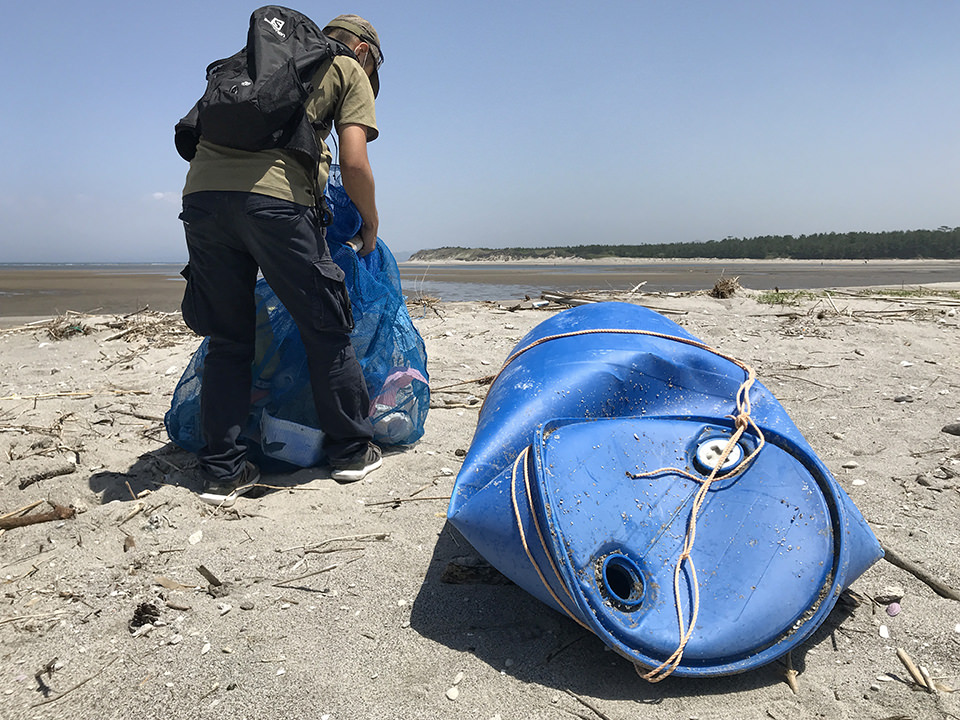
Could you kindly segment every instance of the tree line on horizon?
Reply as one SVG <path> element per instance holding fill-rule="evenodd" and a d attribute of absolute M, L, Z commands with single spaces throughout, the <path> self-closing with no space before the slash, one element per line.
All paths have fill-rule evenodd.
<path fill-rule="evenodd" d="M 416 251 L 409 260 L 494 260 L 567 258 L 594 259 L 608 257 L 645 258 L 786 259 L 960 259 L 960 227 L 951 228 L 943 226 L 935 230 L 921 230 L 874 232 L 822 233 L 807 235 L 771 235 L 748 238 L 731 237 L 703 242 L 620 245 L 585 245 L 542 247 L 488 248 L 446 247 Z"/>

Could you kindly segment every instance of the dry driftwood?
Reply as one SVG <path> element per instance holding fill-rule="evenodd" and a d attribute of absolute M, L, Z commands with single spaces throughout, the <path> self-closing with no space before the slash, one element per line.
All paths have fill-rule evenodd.
<path fill-rule="evenodd" d="M 596 303 L 598 301 L 591 299 L 562 293 L 552 292 L 541 292 L 541 299 L 560 304 L 572 306 L 577 306 Z"/>
<path fill-rule="evenodd" d="M 51 502 L 52 509 L 51 511 L 15 517 L 8 517 L 0 518 L 0 529 L 5 530 L 35 524 L 72 518 L 75 514 L 75 509 L 68 507 L 59 505 Z"/>
<path fill-rule="evenodd" d="M 960 601 L 960 592 L 944 583 L 916 564 L 904 558 L 885 544 L 880 545 L 885 553 L 884 559 L 896 566 L 910 573 L 930 587 L 938 595 L 945 598 Z"/>
<path fill-rule="evenodd" d="M 20 479 L 18 487 L 22 490 L 38 482 L 60 476 L 70 474 L 76 471 L 76 466 L 71 463 L 63 463 L 52 467 L 32 473 Z"/>

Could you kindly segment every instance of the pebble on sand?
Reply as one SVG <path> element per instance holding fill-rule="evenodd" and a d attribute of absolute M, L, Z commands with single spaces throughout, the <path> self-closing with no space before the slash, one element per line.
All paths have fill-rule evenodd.
<path fill-rule="evenodd" d="M 876 595 L 874 599 L 878 604 L 884 605 L 888 605 L 892 603 L 899 603 L 904 596 L 904 591 L 902 587 L 898 585 L 890 585 L 883 588 L 880 594 Z"/>

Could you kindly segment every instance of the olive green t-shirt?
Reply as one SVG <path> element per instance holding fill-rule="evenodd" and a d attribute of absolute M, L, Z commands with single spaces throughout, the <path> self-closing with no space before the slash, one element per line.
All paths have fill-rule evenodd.
<path fill-rule="evenodd" d="M 204 191 L 239 191 L 252 192 L 308 205 L 314 205 L 313 184 L 303 163 L 282 148 L 251 152 L 221 146 L 205 141 L 202 136 L 187 174 L 183 194 Z M 366 127 L 368 143 L 377 137 L 374 97 L 370 82 L 359 63 L 350 57 L 337 56 L 319 68 L 313 80 L 314 91 L 305 104 L 308 119 L 318 127 L 317 136 L 321 154 L 317 175 L 317 186 L 323 188 L 327 181 L 332 155 L 325 141 L 334 126 L 338 128 L 346 124 L 358 124 Z"/>

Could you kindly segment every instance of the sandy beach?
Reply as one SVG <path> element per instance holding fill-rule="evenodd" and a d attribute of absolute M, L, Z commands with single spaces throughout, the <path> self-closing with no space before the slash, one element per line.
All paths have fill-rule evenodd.
<path fill-rule="evenodd" d="M 445 520 L 446 507 L 462 457 L 469 447 L 486 385 L 470 382 L 493 374 L 525 333 L 564 306 L 485 302 L 411 304 L 413 320 L 426 341 L 433 400 L 424 438 L 413 447 L 386 453 L 383 469 L 354 485 L 339 485 L 323 467 L 263 477 L 260 492 L 225 511 L 199 503 L 194 458 L 169 443 L 161 423 L 177 381 L 199 343 L 175 313 L 75 315 L 0 329 L 0 516 L 9 521 L 62 508 L 62 518 L 0 530 L 0 718 L 240 718 L 332 720 L 450 718 L 517 720 L 532 718 L 759 720 L 960 717 L 960 643 L 960 602 L 937 594 L 928 582 L 884 560 L 856 581 L 815 635 L 791 653 L 797 688 L 791 689 L 783 660 L 740 675 L 712 680 L 673 678 L 650 685 L 597 638 L 493 572 L 456 575 L 450 568 L 484 566 L 481 558 Z M 960 588 L 960 437 L 942 429 L 960 421 L 960 301 L 955 294 L 810 293 L 783 304 L 760 303 L 756 291 L 742 289 L 722 300 L 703 292 L 613 296 L 660 311 L 708 344 L 753 366 L 863 513 L 881 542 L 950 588 Z M 927 670 L 936 687 L 931 692 L 914 681 L 897 655 L 900 648 Z M 903 596 L 893 616 L 885 596 Z"/>

